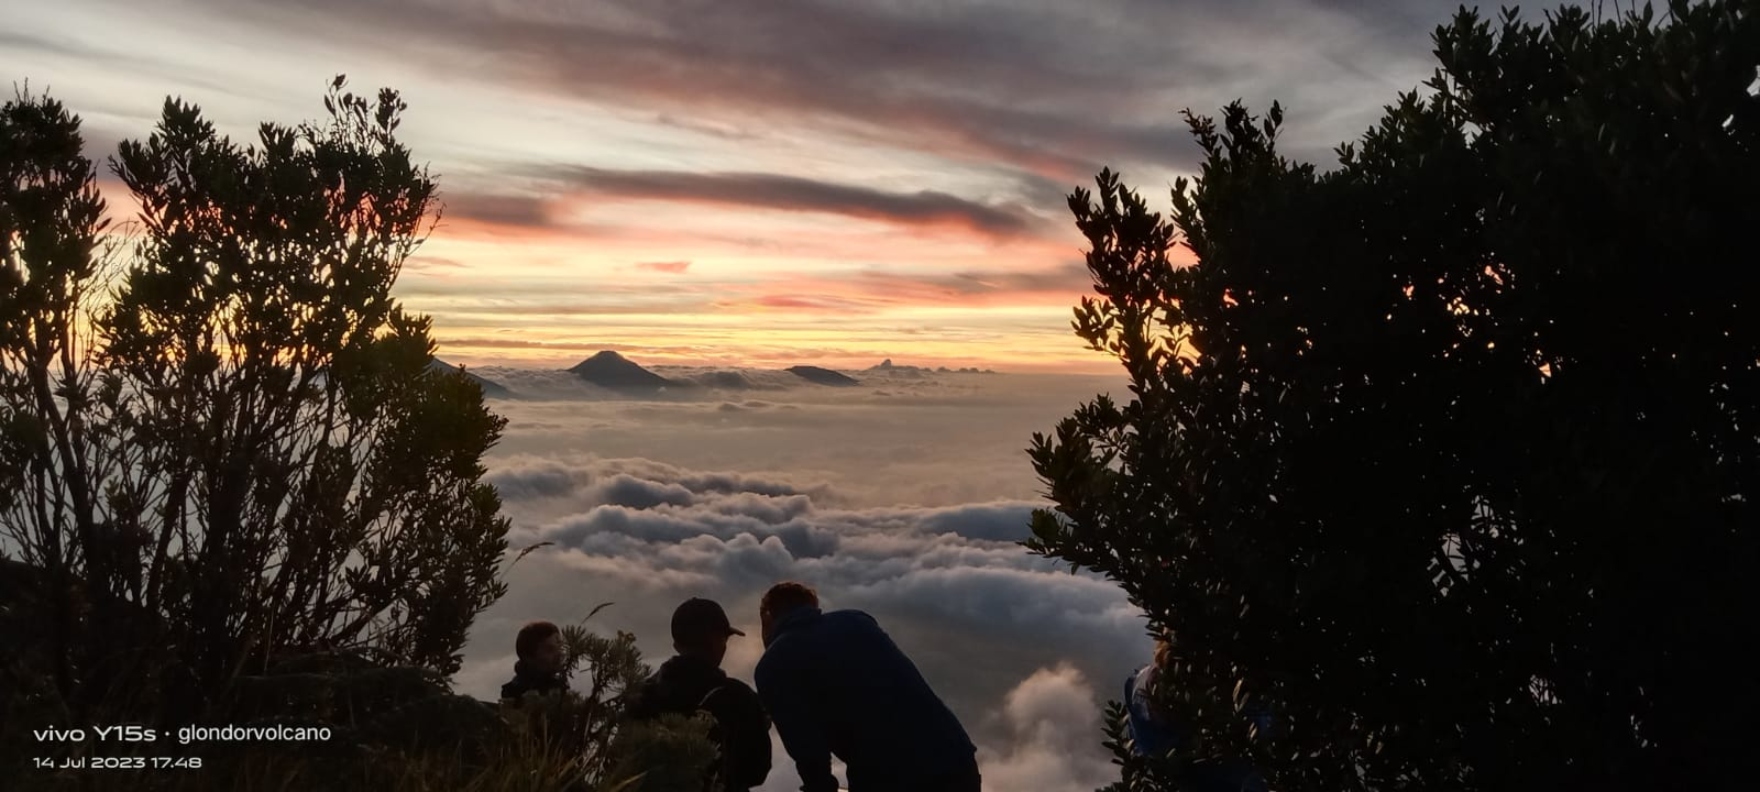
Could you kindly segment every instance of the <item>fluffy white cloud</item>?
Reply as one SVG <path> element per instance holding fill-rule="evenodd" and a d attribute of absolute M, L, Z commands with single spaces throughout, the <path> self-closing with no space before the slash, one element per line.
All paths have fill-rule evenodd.
<path fill-rule="evenodd" d="M 1031 433 L 1048 429 L 1080 399 L 1097 393 L 1092 380 L 1019 382 L 999 374 L 993 386 L 884 406 L 857 393 L 848 404 L 825 400 L 823 391 L 769 392 L 764 409 L 720 410 L 720 399 L 700 403 L 506 402 L 508 440 L 489 463 L 516 527 L 515 545 L 553 542 L 510 570 L 510 594 L 478 621 L 458 689 L 488 698 L 509 673 L 513 632 L 531 617 L 574 622 L 602 601 L 616 604 L 594 618 L 594 628 L 632 630 L 650 661 L 672 653 L 667 625 L 672 607 L 690 595 L 717 598 L 749 637 L 733 639 L 724 667 L 748 681 L 760 653 L 756 603 L 769 584 L 790 578 L 814 585 L 827 609 L 858 608 L 874 615 L 961 719 L 980 748 L 988 788 L 1037 792 L 1089 791 L 1105 782 L 1109 768 L 1097 719 L 1111 685 L 1096 692 L 1087 680 L 1120 679 L 1150 651 L 1141 614 L 1115 585 L 1020 548 L 1032 510 L 1041 506 L 1023 450 Z M 795 789 L 791 762 L 778 744 L 769 789 Z"/>
<path fill-rule="evenodd" d="M 1003 750 L 988 749 L 980 750 L 980 767 L 987 788 L 1003 790 L 1092 790 L 1118 779 L 1116 770 L 1094 736 L 1100 733 L 1102 712 L 1095 704 L 1096 694 L 1079 670 L 1066 664 L 1052 669 L 1039 669 L 1007 694 L 998 716 L 1012 739 Z"/>

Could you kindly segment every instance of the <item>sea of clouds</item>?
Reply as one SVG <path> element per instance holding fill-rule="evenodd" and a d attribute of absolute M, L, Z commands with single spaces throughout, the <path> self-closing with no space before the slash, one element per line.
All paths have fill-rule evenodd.
<path fill-rule="evenodd" d="M 510 594 L 477 620 L 458 681 L 459 692 L 490 699 L 512 672 L 514 632 L 530 618 L 576 623 L 601 602 L 615 603 L 587 623 L 598 631 L 630 630 L 653 665 L 671 654 L 668 619 L 675 604 L 692 595 L 717 599 L 749 637 L 734 638 L 723 668 L 748 682 L 760 653 L 756 602 L 770 583 L 792 578 L 816 586 L 827 609 L 857 608 L 875 615 L 961 719 L 978 745 L 986 788 L 1031 792 L 1089 792 L 1117 777 L 1100 735 L 1101 708 L 1151 650 L 1142 616 L 1116 585 L 1021 549 L 1032 509 L 1047 505 L 1025 452 L 1031 438 L 1100 392 L 1128 396 L 1120 378 L 936 372 L 912 369 L 852 372 L 863 384 L 845 389 L 814 385 L 786 372 L 653 368 L 665 377 L 739 385 L 735 388 L 689 388 L 636 399 L 584 383 L 565 372 L 486 367 L 470 370 L 510 389 L 517 397 L 491 403 L 510 423 L 487 464 L 513 524 L 513 547 L 552 542 L 509 569 Z M 793 765 L 777 741 L 767 791 L 799 788 Z"/>

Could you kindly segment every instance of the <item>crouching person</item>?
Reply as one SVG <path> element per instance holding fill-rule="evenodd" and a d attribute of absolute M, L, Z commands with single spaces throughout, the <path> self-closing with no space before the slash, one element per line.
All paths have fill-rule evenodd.
<path fill-rule="evenodd" d="M 936 695 L 913 664 L 870 615 L 856 610 L 821 612 L 816 592 L 801 583 L 787 582 L 775 584 L 763 598 L 760 614 L 766 650 L 755 671 L 758 690 L 802 779 L 804 792 L 838 792 L 830 761 L 833 755 L 845 761 L 850 792 L 980 792 L 981 779 L 972 742 L 952 711 Z"/>
<path fill-rule="evenodd" d="M 770 721 L 751 686 L 728 676 L 720 667 L 731 637 L 746 635 L 731 625 L 722 607 L 712 600 L 692 598 L 679 605 L 672 617 L 671 629 L 676 655 L 666 661 L 633 693 L 626 716 L 635 721 L 652 720 L 669 713 L 689 716 L 700 711 L 710 713 L 714 722 L 710 736 L 719 749 L 720 761 L 704 788 L 743 792 L 764 783 L 771 767 Z"/>

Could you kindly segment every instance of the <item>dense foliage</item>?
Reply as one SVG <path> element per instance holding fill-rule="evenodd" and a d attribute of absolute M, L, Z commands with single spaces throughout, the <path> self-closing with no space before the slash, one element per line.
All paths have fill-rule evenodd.
<path fill-rule="evenodd" d="M 1760 1 L 1719 0 L 1601 19 L 1569 7 L 1529 25 L 1511 11 L 1495 26 L 1464 10 L 1434 36 L 1441 67 L 1423 95 L 1403 95 L 1329 173 L 1278 156 L 1279 106 L 1262 121 L 1236 103 L 1217 121 L 1187 116 L 1206 157 L 1197 180 L 1175 185 L 1172 219 L 1162 219 L 1110 171 L 1070 199 L 1099 295 L 1076 310 L 1077 334 L 1120 359 L 1133 382 L 1128 403 L 1099 397 L 1035 441 L 1030 455 L 1058 508 L 1036 514 L 1031 548 L 1110 575 L 1174 638 L 1178 657 L 1166 704 L 1192 736 L 1180 758 L 1250 757 L 1278 789 L 1724 789 L 1744 778 L 1760 691 L 1743 643 L 1760 594 L 1747 580 L 1760 555 L 1760 275 L 1751 232 L 1760 226 Z M 1126 789 L 1175 789 L 1182 762 L 1139 762 L 1114 732 Z M 1264 705 L 1276 715 L 1268 734 L 1253 734 L 1239 712 Z M 1183 242 L 1196 262 L 1177 267 L 1168 253 Z"/>
<path fill-rule="evenodd" d="M 625 728 L 623 694 L 648 674 L 631 635 L 601 636 L 578 624 L 563 628 L 567 675 L 578 677 L 570 693 L 490 704 L 451 692 L 472 618 L 501 596 L 507 522 L 480 463 L 506 423 L 485 407 L 480 386 L 461 370 L 435 364 L 428 319 L 406 313 L 389 294 L 400 268 L 437 217 L 434 181 L 394 136 L 405 105 L 390 89 L 370 100 L 346 92 L 339 76 L 326 99 L 328 125 L 261 126 L 256 147 L 234 145 L 191 105 L 168 99 L 158 130 L 144 142 L 124 142 L 110 167 L 138 204 L 138 224 L 112 229 L 75 117 L 57 101 L 24 92 L 0 109 L 0 646 L 0 768 L 20 784 L 43 789 L 332 789 L 629 792 L 697 791 L 715 754 L 705 723 L 682 719 Z M 183 726 L 325 728 L 321 742 L 174 743 Z M 86 761 L 101 756 L 176 756 L 204 762 L 200 770 L 46 772 L 33 760 Z M 38 740 L 34 730 L 110 724 L 156 728 L 159 740 L 129 745 Z"/>
<path fill-rule="evenodd" d="M 125 238 L 110 231 L 92 165 L 82 154 L 78 119 L 51 98 L 23 94 L 0 109 L 0 493 L 0 530 L 4 550 L 48 575 L 49 647 L 56 689 L 81 721 L 105 711 L 183 719 L 200 716 L 224 682 L 290 649 L 369 650 L 380 662 L 452 673 L 473 615 L 498 598 L 507 524 L 479 461 L 504 426 L 465 374 L 433 371 L 428 319 L 403 312 L 388 291 L 435 216 L 435 183 L 394 137 L 404 103 L 388 89 L 373 102 L 344 92 L 339 77 L 326 100 L 328 125 L 262 126 L 252 148 L 225 139 L 192 105 L 168 99 L 158 129 L 145 141 L 125 141 L 110 166 L 138 203 L 138 226 Z"/>

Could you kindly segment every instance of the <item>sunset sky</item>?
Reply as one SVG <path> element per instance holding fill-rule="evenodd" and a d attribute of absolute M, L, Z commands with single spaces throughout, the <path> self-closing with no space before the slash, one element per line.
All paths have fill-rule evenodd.
<path fill-rule="evenodd" d="M 1428 34 L 1457 4 L 1451 0 L 1301 0 L 906 2 L 608 0 L 604 2 L 484 0 L 64 0 L 11 5 L 0 33 L 0 75 L 50 93 L 82 116 L 92 155 L 149 133 L 168 94 L 194 102 L 235 139 L 252 140 L 259 121 L 293 123 L 317 117 L 329 78 L 345 72 L 356 92 L 395 86 L 411 105 L 400 134 L 440 178 L 447 219 L 407 268 L 396 290 L 409 307 L 432 314 L 442 356 L 456 363 L 566 366 L 599 349 L 616 349 L 646 364 L 867 367 L 885 356 L 919 365 L 982 366 L 1015 371 L 1116 371 L 1116 362 L 1085 349 L 1069 329 L 1070 309 L 1090 287 L 1064 197 L 1109 165 L 1162 208 L 1173 178 L 1194 171 L 1197 153 L 1177 113 L 1187 107 L 1210 114 L 1237 96 L 1261 111 L 1275 99 L 1287 106 L 1287 152 L 1326 166 L 1333 146 L 1365 130 L 1399 91 L 1413 89 L 1433 68 Z M 105 192 L 121 207 L 127 196 L 113 181 Z"/>
<path fill-rule="evenodd" d="M 669 613 L 686 596 L 715 597 L 752 636 L 761 593 L 779 579 L 814 584 L 828 606 L 873 613 L 969 730 L 987 787 L 1016 792 L 1085 792 L 1119 778 L 1099 735 L 1104 704 L 1152 651 L 1142 612 L 1115 583 L 1024 550 L 1031 512 L 1049 504 L 1024 449 L 1096 393 L 1128 398 L 1120 365 L 1072 335 L 1070 310 L 1091 287 L 1065 196 L 1109 165 L 1163 210 L 1174 178 L 1195 172 L 1198 155 L 1178 111 L 1212 113 L 1238 97 L 1262 112 L 1276 99 L 1286 106 L 1284 154 L 1322 166 L 1434 69 L 1429 33 L 1453 11 L 1455 0 L 1021 0 L 1017 2 L 348 0 L 27 0 L 6 11 L 0 33 L 0 74 L 58 98 L 83 117 L 91 156 L 151 132 L 167 94 L 195 103 L 234 140 L 252 140 L 261 121 L 293 124 L 321 116 L 323 91 L 342 72 L 357 93 L 395 86 L 410 104 L 399 136 L 439 176 L 446 218 L 395 286 L 406 306 L 433 315 L 440 353 L 518 394 L 490 405 L 510 423 L 484 465 L 502 500 L 513 549 L 548 544 L 506 571 L 509 593 L 475 620 L 454 689 L 487 700 L 509 676 L 518 626 L 535 617 L 571 624 L 605 601 L 591 628 L 632 631 L 650 663 L 670 655 Z M 746 388 L 700 388 L 635 399 L 557 370 L 607 348 L 677 378 L 742 368 Z M 827 388 L 774 369 L 800 364 L 855 370 L 860 387 Z M 749 680 L 762 646 L 751 639 L 731 645 L 724 669 Z M 795 768 L 779 745 L 763 792 L 797 789 Z M 127 192 L 112 179 L 102 185 L 119 215 L 131 212 Z M 925 372 L 938 367 L 992 369 L 1002 374 Z"/>

